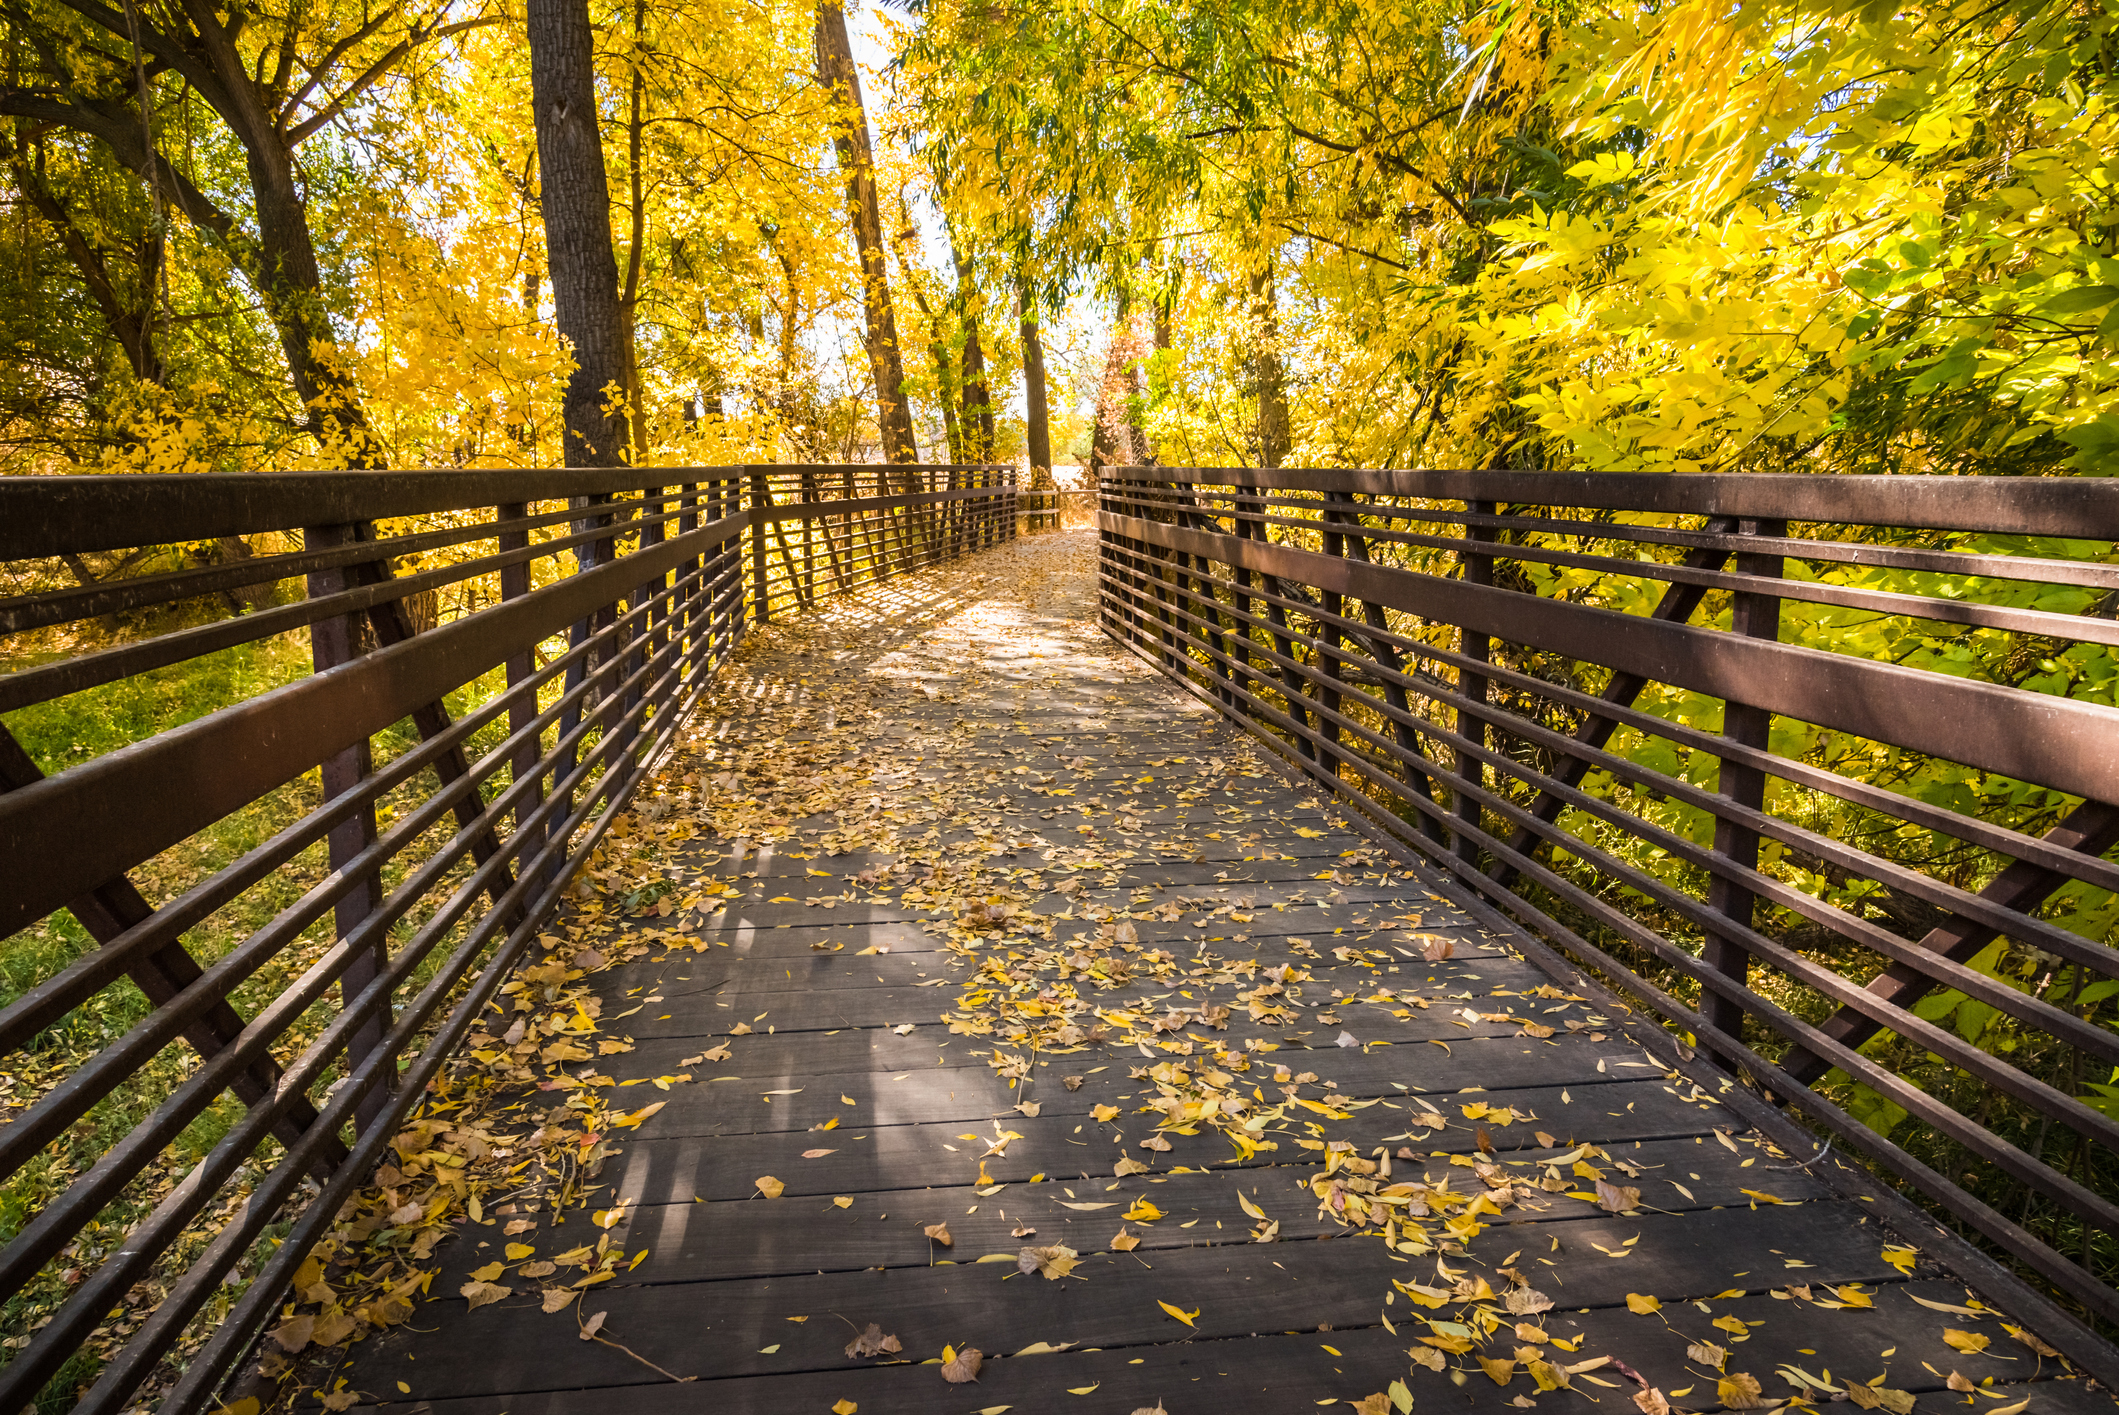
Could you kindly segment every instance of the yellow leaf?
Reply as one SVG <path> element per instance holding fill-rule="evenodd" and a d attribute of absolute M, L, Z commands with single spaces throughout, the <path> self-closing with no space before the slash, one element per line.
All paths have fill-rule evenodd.
<path fill-rule="evenodd" d="M 841 1209 L 845 1209 L 849 1208 L 853 1202 L 851 1198 L 846 1196 L 838 1196 L 831 1201 L 835 1206 Z"/>
<path fill-rule="evenodd" d="M 1626 1297 L 1628 1310 L 1636 1314 L 1652 1314 L 1658 1312 L 1662 1305 L 1659 1299 L 1653 1296 L 1629 1293 Z"/>
<path fill-rule="evenodd" d="M 1195 1327 L 1195 1320 L 1203 1309 L 1196 1309 L 1189 1313 L 1168 1302 L 1158 1300 L 1157 1305 L 1170 1316 L 1189 1327 Z"/>
<path fill-rule="evenodd" d="M 1134 1205 L 1121 1216 L 1130 1221 L 1151 1222 L 1163 1218 L 1163 1211 L 1143 1197 L 1136 1201 Z"/>
<path fill-rule="evenodd" d="M 519 1243 L 510 1243 L 505 1246 L 504 1252 L 509 1261 L 518 1261 L 531 1257 L 535 1251 L 533 1246 Z"/>
<path fill-rule="evenodd" d="M 1099 1382 L 1084 1387 L 1072 1388 L 1068 1388 L 1068 1393 L 1078 1395 L 1086 1395 L 1091 1393 L 1099 1387 L 1101 1383 Z"/>
<path fill-rule="evenodd" d="M 495 1261 L 472 1271 L 469 1275 L 474 1282 L 485 1283 L 490 1283 L 496 1280 L 504 1271 L 504 1264 L 499 1261 Z"/>
<path fill-rule="evenodd" d="M 1991 1341 L 1988 1336 L 1957 1329 L 1945 1328 L 1943 1338 L 1946 1344 L 1955 1349 L 1970 1354 L 1978 1354 L 1984 1351 Z"/>
<path fill-rule="evenodd" d="M 1109 1121 L 1117 1117 L 1120 1112 L 1118 1107 L 1106 1104 L 1100 1104 L 1093 1107 L 1091 1113 L 1094 1120 L 1100 1123 Z"/>
<path fill-rule="evenodd" d="M 831 1408 L 834 1415 L 856 1415 L 858 1408 L 857 1403 L 849 1399 L 841 1398 Z"/>
<path fill-rule="evenodd" d="M 1906 1275 L 1910 1275 L 1916 1259 L 1918 1250 L 1909 1246 L 1885 1246 L 1881 1255 L 1885 1261 Z"/>
<path fill-rule="evenodd" d="M 1239 1192 L 1239 1205 L 1247 1216 L 1263 1221 L 1267 1219 L 1268 1215 L 1248 1198 Z"/>
<path fill-rule="evenodd" d="M 769 1199 L 775 1199 L 781 1196 L 784 1190 L 784 1183 L 773 1176 L 761 1176 L 755 1182 L 755 1187 Z"/>

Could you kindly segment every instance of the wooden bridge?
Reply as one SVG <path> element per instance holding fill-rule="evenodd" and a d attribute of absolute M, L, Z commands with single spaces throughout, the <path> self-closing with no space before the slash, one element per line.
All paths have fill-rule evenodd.
<path fill-rule="evenodd" d="M 1816 626 L 1911 615 L 1958 648 L 2008 634 L 2050 659 L 2113 642 L 2119 499 L 2085 483 L 1133 470 L 1105 481 L 1098 532 L 1017 536 L 1015 491 L 1000 469 L 829 467 L 0 484 L 0 552 L 24 578 L 0 617 L 26 653 L 0 687 L 13 738 L 0 810 L 0 893 L 14 945 L 80 940 L 0 1012 L 17 1065 L 0 1155 L 13 1184 L 5 1408 L 557 1411 L 1401 1411 L 1465 1406 L 1698 1412 L 1825 1404 L 2048 1414 L 2112 1408 L 2117 1127 L 2089 1085 L 2119 1054 L 2100 980 L 2119 976 L 2111 942 L 2066 926 L 2118 885 L 2119 715 L 2104 697 L 1821 646 Z M 296 632 L 314 669 L 77 762 L 54 759 L 47 709 Z M 1973 1000 L 2035 1033 L 2039 1049 L 1989 1046 L 1939 1003 Z M 1892 788 L 1937 762 L 1963 774 L 1959 810 Z M 206 564 L 125 553 L 240 536 L 250 553 Z M 2052 959 L 2040 986 L 2011 984 L 2009 949 Z M 29 579 L 63 553 L 89 573 L 67 589 Z M 284 593 L 181 617 L 172 608 L 278 585 Z M 1861 831 L 1821 832 L 1827 799 L 1858 808 Z"/>

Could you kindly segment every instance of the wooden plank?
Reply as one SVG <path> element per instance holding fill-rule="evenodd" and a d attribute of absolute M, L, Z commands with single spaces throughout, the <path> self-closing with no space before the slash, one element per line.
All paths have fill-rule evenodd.
<path fill-rule="evenodd" d="M 1041 1341 L 1108 1348 L 1170 1340 L 1183 1332 L 1156 1304 L 1175 1292 L 1193 1306 L 1195 1338 L 1235 1338 L 1296 1327 L 1360 1328 L 1375 1323 L 1392 1280 L 1432 1277 L 1432 1265 L 1401 1262 L 1373 1241 L 1329 1240 L 1083 1257 L 1078 1278 L 1055 1282 L 1020 1275 L 1008 1264 L 975 1264 L 695 1283 L 605 1285 L 593 1300 L 617 1340 L 678 1374 L 720 1377 L 854 1368 L 836 1312 L 858 1325 L 885 1319 L 915 1357 L 937 1353 L 946 1343 L 1007 1352 Z M 1623 1306 L 1626 1293 L 1652 1284 L 1665 1301 L 1710 1299 L 1728 1287 L 1733 1257 L 1780 1265 L 1774 1251 L 1810 1262 L 1812 1281 L 1875 1283 L 1896 1277 L 1850 1205 L 1822 1202 L 1759 1211 L 1725 1209 L 1633 1220 L 1609 1216 L 1541 1224 L 1539 1238 L 1556 1242 L 1536 1284 L 1571 1309 Z M 638 1382 L 638 1364 L 608 1347 L 553 1339 L 567 1332 L 566 1318 L 541 1320 L 534 1300 L 513 1297 L 452 1318 L 446 1332 L 399 1329 L 375 1341 L 374 1365 L 417 1369 L 423 1398 Z M 1633 1238 L 1646 1261 L 1609 1260 L 1594 1245 L 1621 1250 Z M 470 1349 L 481 1353 L 476 1363 L 451 1358 Z"/>

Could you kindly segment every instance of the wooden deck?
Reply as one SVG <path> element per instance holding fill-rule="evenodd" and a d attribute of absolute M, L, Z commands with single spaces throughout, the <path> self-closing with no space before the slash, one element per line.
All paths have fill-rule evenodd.
<path fill-rule="evenodd" d="M 2025 1384 L 2059 1370 L 1967 1303 L 1967 1290 L 1754 1135 L 1693 1082 L 1649 1063 L 1627 1032 L 1474 924 L 1433 875 L 1390 862 L 1218 721 L 1095 631 L 1090 537 L 1045 537 L 835 604 L 758 638 L 664 774 L 660 809 L 691 810 L 684 779 L 705 792 L 704 824 L 749 830 L 692 841 L 686 878 L 733 879 L 737 897 L 656 918 L 591 982 L 603 1036 L 634 1044 L 593 1064 L 619 1081 L 690 1076 L 621 1092 L 664 1107 L 616 1142 L 580 1209 L 524 1194 L 434 1251 L 442 1268 L 410 1322 L 353 1348 L 344 1387 L 393 1412 L 1138 1412 L 1285 1412 L 1339 1404 L 1390 1410 L 1394 1381 L 1418 1409 L 1535 1405 L 1547 1411 L 1721 1410 L 1881 1380 L 1857 1406 L 2029 1405 L 2028 1414 L 2111 1407 L 2081 1382 Z M 619 1273 L 552 1315 L 521 1267 L 598 1241 L 589 1212 L 613 1213 Z M 458 1290 L 494 1261 L 511 1294 L 470 1311 Z M 981 1352 L 976 1383 L 951 1383 L 944 1354 Z M 848 1344 L 873 1324 L 896 1348 L 864 1357 Z M 570 1093 L 523 1087 L 531 1113 Z M 1993 1393 L 1950 1392 L 1952 1372 Z"/>

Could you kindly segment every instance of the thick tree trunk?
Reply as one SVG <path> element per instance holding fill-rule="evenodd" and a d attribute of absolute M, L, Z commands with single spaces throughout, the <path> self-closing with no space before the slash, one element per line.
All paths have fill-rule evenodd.
<path fill-rule="evenodd" d="M 1257 406 L 1257 442 L 1260 465 L 1269 468 L 1282 466 L 1291 448 L 1290 413 L 1286 395 L 1285 372 L 1274 292 L 1273 269 L 1270 262 L 1250 277 L 1250 297 L 1254 343 L 1252 357 Z"/>
<path fill-rule="evenodd" d="M 559 331 L 571 346 L 576 365 L 564 395 L 565 463 L 570 466 L 622 466 L 626 441 L 625 418 L 606 412 L 609 388 L 626 386 L 625 339 L 609 213 L 610 200 L 595 99 L 592 34 L 586 0 L 528 0 L 526 11 L 547 260 Z"/>
<path fill-rule="evenodd" d="M 835 0 L 820 0 L 816 8 L 815 41 L 818 83 L 834 98 L 833 141 L 847 191 L 847 207 L 862 268 L 866 345 L 876 386 L 879 429 L 886 459 L 898 463 L 917 462 L 918 454 L 908 406 L 904 396 L 904 378 L 888 284 L 886 260 L 866 117 L 843 10 Z"/>
<path fill-rule="evenodd" d="M 646 218 L 642 155 L 645 120 L 645 82 L 636 56 L 631 73 L 627 132 L 629 215 L 629 245 L 621 302 L 626 401 L 634 465 L 647 465 L 649 450 L 638 342 L 638 303 L 643 273 Z M 636 52 L 644 43 L 646 0 L 635 0 L 633 30 Z"/>
<path fill-rule="evenodd" d="M 1031 489 L 1047 489 L 1053 485 L 1047 386 L 1037 307 L 1027 287 L 1021 287 L 1018 292 L 1021 337 L 1024 353 L 1023 359 L 1027 424 L 1027 448 Z"/>

